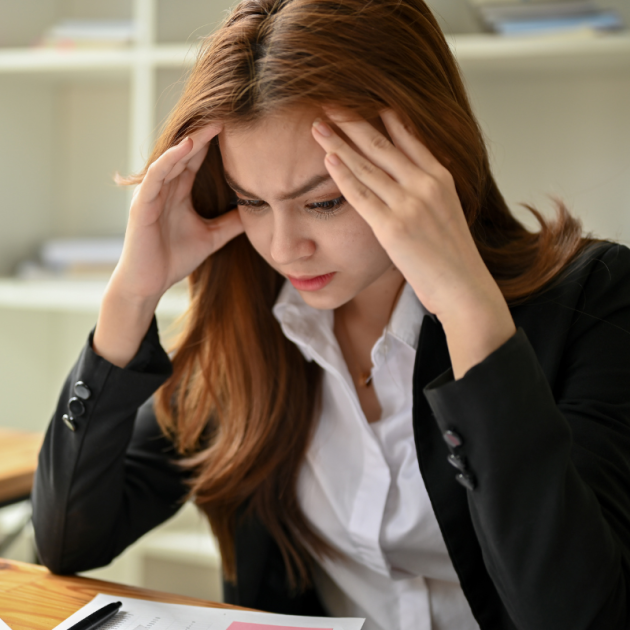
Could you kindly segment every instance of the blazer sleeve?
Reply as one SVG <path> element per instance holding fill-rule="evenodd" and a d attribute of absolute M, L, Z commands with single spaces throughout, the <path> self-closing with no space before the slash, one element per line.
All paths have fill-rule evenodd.
<path fill-rule="evenodd" d="M 530 342 L 522 327 L 511 339 L 457 381 L 447 372 L 428 385 L 424 391 L 442 432 L 450 430 L 461 443 L 451 451 L 468 463 L 470 486 L 467 496 L 472 519 L 487 569 L 509 613 L 519 630 L 623 630 L 630 625 L 630 249 L 615 245 L 596 262 L 582 287 L 582 302 L 572 318 L 553 392 Z"/>
<path fill-rule="evenodd" d="M 48 428 L 40 454 L 32 492 L 33 520 L 37 548 L 41 562 L 55 573 L 72 573 L 106 565 L 129 545 L 149 530 L 176 513 L 187 493 L 186 476 L 174 462 L 176 456 L 172 443 L 163 436 L 155 418 L 151 396 L 172 372 L 170 360 L 159 343 L 157 325 L 154 319 L 134 359 L 123 369 L 113 365 L 92 351 L 92 333 L 64 384 L 55 413 Z M 89 391 L 89 397 L 83 401 L 85 411 L 73 419 L 74 432 L 62 419 L 68 412 L 68 401 L 75 395 L 75 384 L 80 380 Z"/>

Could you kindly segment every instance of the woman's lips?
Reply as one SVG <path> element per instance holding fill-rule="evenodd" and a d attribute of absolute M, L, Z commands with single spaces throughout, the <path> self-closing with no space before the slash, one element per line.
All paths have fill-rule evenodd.
<path fill-rule="evenodd" d="M 319 290 L 328 284 L 332 279 L 336 272 L 334 272 L 327 274 L 318 276 L 297 278 L 287 276 L 294 287 L 299 290 L 306 291 L 315 291 Z"/>

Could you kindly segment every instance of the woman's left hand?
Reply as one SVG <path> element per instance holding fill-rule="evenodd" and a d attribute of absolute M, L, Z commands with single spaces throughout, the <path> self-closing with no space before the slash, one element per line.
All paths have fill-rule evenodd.
<path fill-rule="evenodd" d="M 503 295 L 480 255 L 467 224 L 452 175 L 406 127 L 394 110 L 387 109 L 380 114 L 391 141 L 366 120 L 344 120 L 343 112 L 326 110 L 329 117 L 354 144 L 356 150 L 328 125 L 320 120 L 315 121 L 313 135 L 326 152 L 325 166 L 346 199 L 370 226 L 381 245 L 412 287 L 425 308 L 438 317 L 446 333 L 455 377 L 459 378 L 471 367 L 482 360 L 514 334 L 515 326 Z"/>

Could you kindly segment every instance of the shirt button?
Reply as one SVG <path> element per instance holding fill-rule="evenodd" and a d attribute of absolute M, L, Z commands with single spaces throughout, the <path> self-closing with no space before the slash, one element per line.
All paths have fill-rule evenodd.
<path fill-rule="evenodd" d="M 463 472 L 465 472 L 468 468 L 466 460 L 462 457 L 454 454 L 449 454 L 447 458 L 448 462 L 457 469 Z"/>
<path fill-rule="evenodd" d="M 76 431 L 76 427 L 74 423 L 67 414 L 62 415 L 62 420 L 71 431 Z"/>
<path fill-rule="evenodd" d="M 91 395 L 91 392 L 88 386 L 82 381 L 77 381 L 74 386 L 74 392 L 76 396 L 83 400 L 89 399 Z"/>
<path fill-rule="evenodd" d="M 69 400 L 68 404 L 68 408 L 72 417 L 75 418 L 80 416 L 85 413 L 85 407 L 82 401 L 78 397 L 74 397 Z"/>
<path fill-rule="evenodd" d="M 448 429 L 443 435 L 444 440 L 450 447 L 455 448 L 459 447 L 464 443 L 460 435 L 454 431 Z"/>
<path fill-rule="evenodd" d="M 473 491 L 476 487 L 476 481 L 474 477 L 470 474 L 458 474 L 455 478 L 460 484 L 469 490 Z"/>

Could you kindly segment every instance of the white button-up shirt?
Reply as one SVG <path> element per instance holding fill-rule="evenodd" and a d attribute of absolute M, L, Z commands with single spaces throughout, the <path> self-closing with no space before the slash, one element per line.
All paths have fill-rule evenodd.
<path fill-rule="evenodd" d="M 410 285 L 406 283 L 387 327 L 372 349 L 372 384 L 382 409 L 381 420 L 368 424 L 351 377 L 333 330 L 334 312 L 308 306 L 294 287 L 287 280 L 272 310 L 285 336 L 296 344 L 306 359 L 315 361 L 324 369 L 321 413 L 298 480 L 298 496 L 303 512 L 316 532 L 343 555 L 343 559 L 322 560 L 314 579 L 320 596 L 330 615 L 366 617 L 365 630 L 478 630 L 449 556 L 419 470 L 412 426 L 412 379 L 415 356 L 422 320 L 426 312 Z"/>

